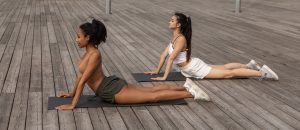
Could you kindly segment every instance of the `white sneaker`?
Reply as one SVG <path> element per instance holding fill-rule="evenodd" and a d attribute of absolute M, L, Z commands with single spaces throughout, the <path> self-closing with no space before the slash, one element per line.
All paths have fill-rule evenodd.
<path fill-rule="evenodd" d="M 251 61 L 247 64 L 246 63 L 247 67 L 247 68 L 259 71 L 261 68 L 256 62 L 256 61 L 252 59 L 253 60 L 249 60 Z"/>
<path fill-rule="evenodd" d="M 263 65 L 261 69 L 260 68 L 260 72 L 262 72 L 263 76 L 262 74 L 262 79 L 268 79 L 279 80 L 279 78 L 277 74 L 266 65 Z"/>
<path fill-rule="evenodd" d="M 189 92 L 194 96 L 194 100 L 201 100 L 210 101 L 210 97 L 200 88 L 190 79 L 188 78 L 186 78 L 186 82 L 185 82 L 184 86 L 188 92 Z"/>

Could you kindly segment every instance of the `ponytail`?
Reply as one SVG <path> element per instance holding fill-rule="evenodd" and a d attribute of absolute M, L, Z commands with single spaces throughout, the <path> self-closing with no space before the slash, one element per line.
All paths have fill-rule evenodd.
<path fill-rule="evenodd" d="M 187 42 L 187 54 L 186 58 L 188 62 L 191 58 L 191 48 L 192 32 L 192 26 L 191 19 L 188 15 L 188 17 L 182 13 L 180 13 L 176 12 L 175 15 L 177 17 L 177 21 L 181 24 L 181 28 L 180 30 L 183 35 L 184 35 Z"/>
<path fill-rule="evenodd" d="M 191 57 L 191 47 L 192 33 L 192 27 L 191 18 L 189 17 L 187 17 L 187 23 L 186 28 L 183 33 L 183 34 L 185 37 L 187 41 L 187 58 L 186 56 L 187 60 L 188 61 L 189 61 Z"/>

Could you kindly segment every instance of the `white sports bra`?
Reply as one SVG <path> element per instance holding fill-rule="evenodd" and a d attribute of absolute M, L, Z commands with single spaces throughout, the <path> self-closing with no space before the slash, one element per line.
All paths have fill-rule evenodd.
<path fill-rule="evenodd" d="M 178 64 L 186 61 L 187 51 L 181 51 L 183 52 L 179 52 L 179 53 L 176 57 L 173 62 L 173 64 Z M 174 50 L 171 42 L 169 45 L 169 49 L 168 52 L 170 56 L 171 54 Z"/>

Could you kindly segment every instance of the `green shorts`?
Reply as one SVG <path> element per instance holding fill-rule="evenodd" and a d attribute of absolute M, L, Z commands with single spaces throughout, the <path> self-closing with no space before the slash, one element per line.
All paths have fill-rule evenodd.
<path fill-rule="evenodd" d="M 107 77 L 104 77 L 100 85 L 97 89 L 95 94 L 100 97 L 106 102 L 113 103 L 115 103 L 114 98 L 115 100 L 115 94 L 117 94 L 123 87 L 127 85 L 127 83 L 126 81 L 115 76 L 111 76 Z"/>

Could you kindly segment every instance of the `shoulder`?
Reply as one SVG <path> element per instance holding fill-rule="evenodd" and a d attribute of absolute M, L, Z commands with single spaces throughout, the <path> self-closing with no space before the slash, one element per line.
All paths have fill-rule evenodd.
<path fill-rule="evenodd" d="M 99 51 L 95 51 L 91 52 L 91 54 L 89 56 L 89 60 L 100 60 L 101 59 L 101 55 Z"/>
<path fill-rule="evenodd" d="M 184 46 L 186 43 L 186 39 L 183 35 L 179 37 L 178 37 L 175 43 L 175 47 L 178 46 Z"/>
<path fill-rule="evenodd" d="M 184 35 L 182 35 L 177 38 L 177 42 L 186 42 L 186 39 Z"/>

